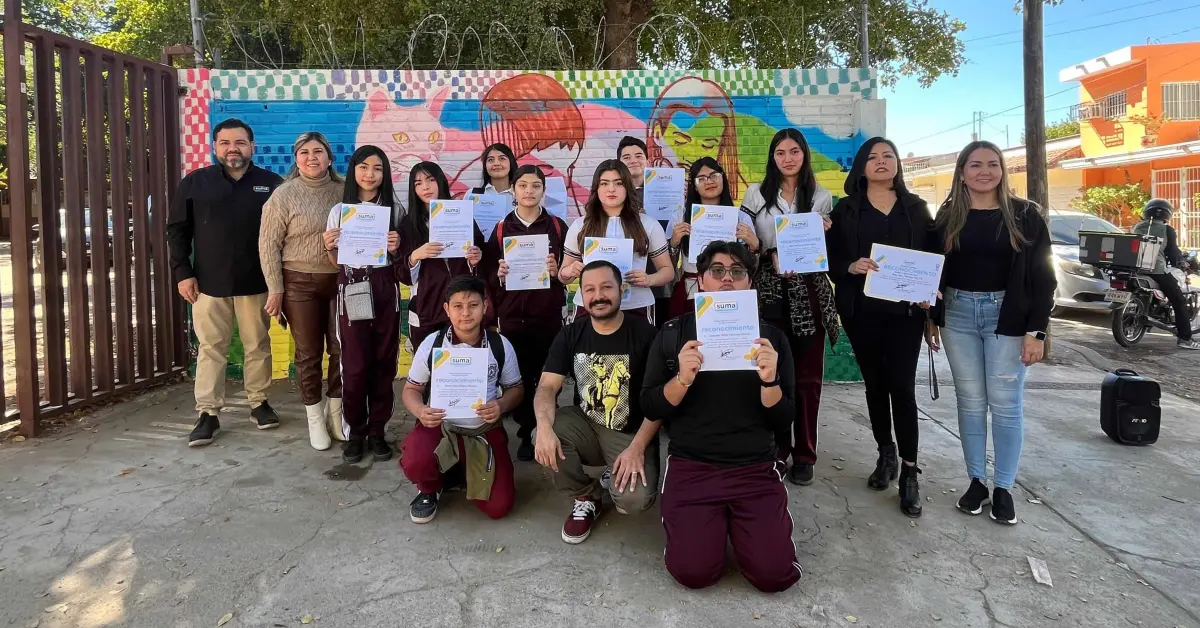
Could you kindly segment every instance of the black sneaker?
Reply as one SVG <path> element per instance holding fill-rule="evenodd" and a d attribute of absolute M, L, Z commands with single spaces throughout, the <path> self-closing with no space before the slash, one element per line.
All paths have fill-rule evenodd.
<path fill-rule="evenodd" d="M 206 413 L 202 413 L 196 421 L 193 429 L 189 435 L 188 443 L 189 447 L 198 447 L 207 445 L 213 442 L 215 435 L 220 431 L 220 424 L 217 416 Z"/>
<path fill-rule="evenodd" d="M 993 492 L 992 499 L 992 506 L 990 514 L 991 519 L 999 523 L 1007 525 L 1015 525 L 1017 522 L 1014 503 L 1009 490 L 1000 487 L 996 487 Z"/>
<path fill-rule="evenodd" d="M 899 486 L 900 508 L 906 516 L 914 518 L 920 517 L 922 513 L 922 506 L 917 475 L 922 472 L 917 466 L 902 465 L 899 477 Z"/>
<path fill-rule="evenodd" d="M 393 455 L 393 450 L 388 444 L 383 437 L 368 437 L 368 444 L 371 450 L 374 461 L 379 462 L 390 460 Z"/>
<path fill-rule="evenodd" d="M 814 468 L 813 464 L 796 463 L 790 468 L 788 476 L 790 481 L 794 484 L 804 486 L 812 484 L 814 477 Z"/>
<path fill-rule="evenodd" d="M 438 508 L 438 502 L 440 497 L 440 493 L 419 493 L 410 504 L 410 518 L 414 523 L 423 524 L 432 521 L 436 516 Z"/>
<path fill-rule="evenodd" d="M 267 401 L 263 401 L 261 404 L 251 410 L 251 417 L 256 421 L 257 429 L 262 430 L 277 428 L 280 424 L 280 420 L 277 414 Z"/>
<path fill-rule="evenodd" d="M 350 440 L 345 443 L 343 447 L 342 458 L 345 463 L 357 463 L 361 461 L 363 457 L 365 445 L 364 440 Z"/>
<path fill-rule="evenodd" d="M 868 487 L 877 491 L 882 491 L 887 489 L 890 482 L 897 478 L 898 471 L 897 469 L 898 465 L 896 449 L 895 443 L 879 448 L 879 455 L 875 469 L 868 478 Z"/>
<path fill-rule="evenodd" d="M 971 515 L 979 515 L 982 511 L 983 507 L 989 503 L 989 492 L 987 487 L 982 481 L 973 478 L 970 487 L 957 503 L 957 508 L 964 513 Z"/>
<path fill-rule="evenodd" d="M 521 439 L 520 443 L 517 449 L 517 457 L 519 461 L 527 462 L 535 460 L 535 449 L 531 439 L 527 437 Z"/>

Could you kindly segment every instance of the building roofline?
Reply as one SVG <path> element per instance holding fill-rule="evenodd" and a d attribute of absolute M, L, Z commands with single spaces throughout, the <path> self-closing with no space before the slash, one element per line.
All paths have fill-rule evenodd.
<path fill-rule="evenodd" d="M 1200 155 L 1200 139 L 1187 142 L 1146 148 L 1128 152 L 1066 160 L 1059 165 L 1064 169 L 1081 169 L 1144 163 L 1159 159 L 1167 159 L 1181 156 Z"/>
<path fill-rule="evenodd" d="M 1070 66 L 1059 71 L 1059 81 L 1064 83 L 1076 81 L 1132 63 L 1134 59 L 1132 45 L 1113 51 L 1092 59 Z"/>

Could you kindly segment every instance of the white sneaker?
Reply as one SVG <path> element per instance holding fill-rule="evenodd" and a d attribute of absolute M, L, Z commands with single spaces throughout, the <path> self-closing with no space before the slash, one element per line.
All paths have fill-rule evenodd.
<path fill-rule="evenodd" d="M 1200 343 L 1193 339 L 1189 340 L 1180 340 L 1176 343 L 1179 348 L 1191 350 L 1200 350 Z"/>
<path fill-rule="evenodd" d="M 326 403 L 324 400 L 318 404 L 305 406 L 309 429 L 310 443 L 313 448 L 319 451 L 323 451 L 329 449 L 332 443 L 326 425 Z"/>
<path fill-rule="evenodd" d="M 329 431 L 335 441 L 348 441 L 348 435 L 343 419 L 343 407 L 342 398 L 327 398 L 326 401 L 328 405 L 327 412 Z"/>

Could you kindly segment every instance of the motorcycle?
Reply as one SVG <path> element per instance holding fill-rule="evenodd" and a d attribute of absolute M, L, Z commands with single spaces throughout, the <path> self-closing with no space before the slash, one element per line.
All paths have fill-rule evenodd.
<path fill-rule="evenodd" d="M 1174 312 L 1168 297 L 1159 289 L 1157 282 L 1144 271 L 1121 268 L 1110 268 L 1110 289 L 1106 291 L 1105 300 L 1114 304 L 1112 315 L 1112 333 L 1117 343 L 1126 348 L 1131 347 L 1141 341 L 1153 327 L 1176 335 Z M 1200 269 L 1197 253 L 1192 252 L 1187 258 L 1183 269 L 1169 268 L 1183 290 L 1194 332 L 1200 334 L 1200 277 L 1195 278 L 1187 271 Z"/>

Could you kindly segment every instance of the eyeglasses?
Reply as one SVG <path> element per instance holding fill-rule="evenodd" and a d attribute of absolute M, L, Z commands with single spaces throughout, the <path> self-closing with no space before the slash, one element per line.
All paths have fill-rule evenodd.
<path fill-rule="evenodd" d="M 739 281 L 748 277 L 748 271 L 744 268 L 740 266 L 735 266 L 731 268 L 727 268 L 723 266 L 712 266 L 707 271 L 710 276 L 718 280 L 722 280 L 727 274 L 735 281 Z"/>
<path fill-rule="evenodd" d="M 698 175 L 692 180 L 697 184 L 718 183 L 723 180 L 723 175 L 719 172 L 715 172 L 707 175 Z"/>

